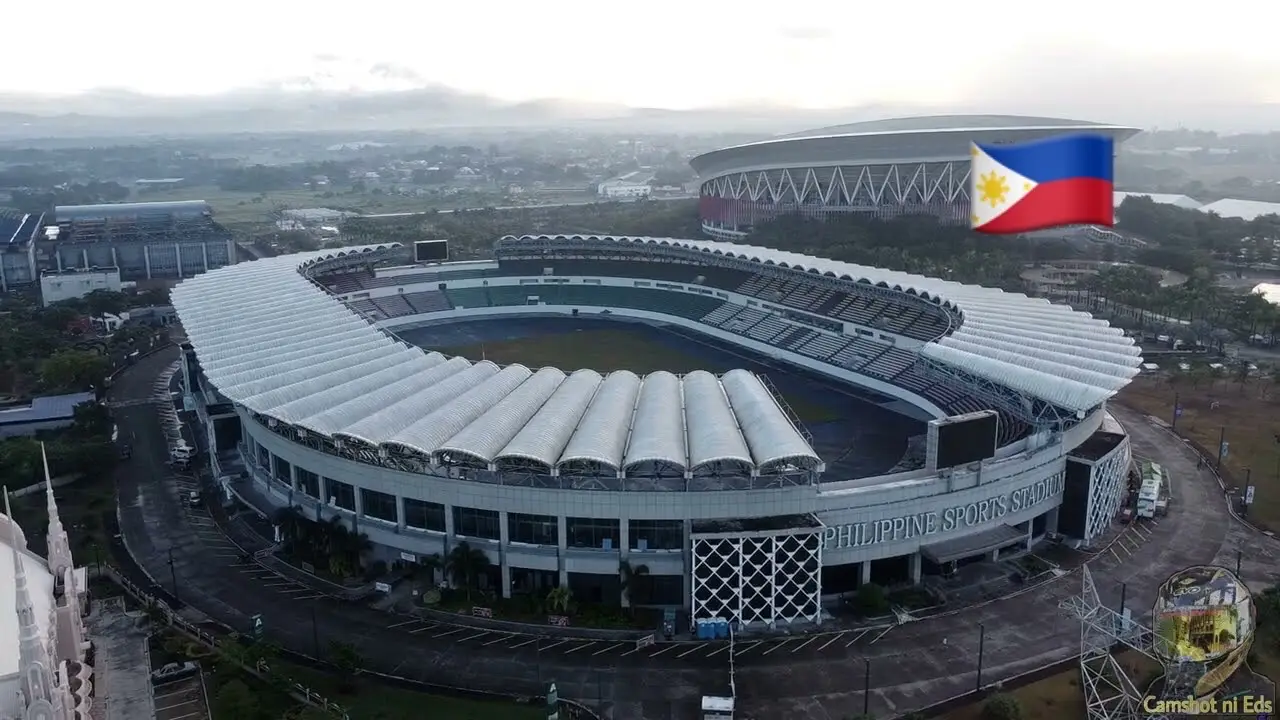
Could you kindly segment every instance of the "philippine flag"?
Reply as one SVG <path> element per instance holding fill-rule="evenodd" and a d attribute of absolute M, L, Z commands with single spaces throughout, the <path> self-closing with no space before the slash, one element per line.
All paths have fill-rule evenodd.
<path fill-rule="evenodd" d="M 1068 135 L 1014 145 L 972 145 L 970 174 L 971 224 L 975 231 L 993 234 L 1013 234 L 1061 226 L 1084 224 L 1110 226 L 1114 225 L 1114 144 L 1112 138 L 1096 135 Z"/>

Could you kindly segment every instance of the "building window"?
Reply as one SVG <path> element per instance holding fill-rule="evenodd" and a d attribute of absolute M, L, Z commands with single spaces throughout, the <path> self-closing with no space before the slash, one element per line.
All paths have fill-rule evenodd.
<path fill-rule="evenodd" d="M 445 532 L 447 528 L 446 523 L 445 508 L 443 504 L 422 501 L 406 498 L 403 501 L 404 505 L 405 521 L 406 526 L 416 529 Z"/>
<path fill-rule="evenodd" d="M 292 484 L 290 464 L 276 455 L 273 459 L 273 478 L 284 485 L 289 486 Z"/>
<path fill-rule="evenodd" d="M 355 509 L 355 494 L 353 485 L 332 479 L 326 479 L 326 488 L 329 495 L 330 504 L 336 507 L 353 512 Z"/>
<path fill-rule="evenodd" d="M 266 470 L 270 470 L 271 466 L 271 456 L 269 451 L 265 447 L 260 444 L 257 445 L 258 451 L 258 463 L 260 467 Z"/>
<path fill-rule="evenodd" d="M 619 521 L 615 519 L 570 518 L 567 521 L 568 545 L 572 547 L 604 549 L 608 550 L 618 548 L 619 542 Z"/>
<path fill-rule="evenodd" d="M 320 498 L 320 488 L 319 477 L 317 474 L 302 468 L 297 468 L 296 471 L 298 483 L 298 489 L 306 495 L 313 498 Z"/>
<path fill-rule="evenodd" d="M 508 513 L 508 532 L 510 541 L 532 544 L 553 546 L 558 544 L 558 525 L 557 518 L 553 516 L 536 515 L 519 513 Z"/>
<path fill-rule="evenodd" d="M 496 511 L 459 507 L 454 506 L 453 510 L 455 535 L 495 540 L 500 538 L 499 513 Z"/>
<path fill-rule="evenodd" d="M 364 516 L 393 523 L 398 522 L 396 496 L 389 494 L 361 488 L 362 512 Z"/>
<path fill-rule="evenodd" d="M 684 536 L 683 527 L 683 522 L 678 520 L 630 520 L 629 525 L 629 541 L 633 550 L 675 550 L 682 549 Z"/>

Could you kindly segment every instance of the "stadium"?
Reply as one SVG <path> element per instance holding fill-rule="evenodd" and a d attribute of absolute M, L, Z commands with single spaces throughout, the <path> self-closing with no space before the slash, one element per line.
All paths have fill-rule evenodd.
<path fill-rule="evenodd" d="M 1139 133 L 1138 129 L 1083 121 L 1015 116 L 961 115 L 880 120 L 822 128 L 712 151 L 690 161 L 701 179 L 699 210 L 705 234 L 729 241 L 741 240 L 755 225 L 792 212 L 816 218 L 847 213 L 867 213 L 879 217 L 928 214 L 957 223 L 969 222 L 968 178 L 970 142 L 1000 144 L 1026 141 L 1072 132 L 1104 133 L 1119 142 Z"/>
<path fill-rule="evenodd" d="M 214 220 L 211 207 L 204 201 L 187 201 L 57 206 L 52 213 L 19 214 L 0 210 L 0 292 L 7 292 L 31 285 L 40 285 L 44 296 L 59 299 L 80 296 L 93 289 L 119 290 L 122 282 L 175 281 L 236 262 L 233 235 Z"/>
<path fill-rule="evenodd" d="M 298 254 L 233 265 L 185 280 L 171 294 L 189 339 L 182 372 L 223 489 L 265 512 L 291 506 L 320 521 L 336 517 L 369 537 L 378 558 L 411 561 L 467 543 L 484 551 L 494 563 L 487 585 L 504 596 L 567 584 L 583 600 L 624 604 L 619 563 L 646 566 L 651 581 L 645 604 L 684 606 L 697 618 L 730 618 L 746 625 L 819 620 L 822 599 L 868 583 L 907 582 L 1059 536 L 1087 544 L 1107 527 L 1120 504 L 1130 457 L 1129 442 L 1105 404 L 1137 371 L 1139 351 L 1119 330 L 1067 307 L 1004 292 L 756 247 L 697 240 L 544 235 L 501 238 L 491 261 L 413 265 L 398 244 Z M 406 341 L 415 334 L 496 322 L 532 327 L 549 322 L 624 324 L 732 353 L 741 365 L 722 374 L 536 368 L 445 355 Z M 886 414 L 914 427 L 892 443 L 884 437 L 845 444 L 816 441 L 772 381 L 829 396 L 847 393 L 881 414 L 847 420 L 878 427 Z M 892 446 L 897 462 L 857 462 L 881 445 Z"/>

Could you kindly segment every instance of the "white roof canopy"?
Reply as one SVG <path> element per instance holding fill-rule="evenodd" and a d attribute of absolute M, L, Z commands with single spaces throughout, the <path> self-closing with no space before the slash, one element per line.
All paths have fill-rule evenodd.
<path fill-rule="evenodd" d="M 618 473 L 654 461 L 688 472 L 712 462 L 732 460 L 745 472 L 759 473 L 756 458 L 794 457 L 794 469 L 820 468 L 819 458 L 775 402 L 765 403 L 753 395 L 744 404 L 753 428 L 767 428 L 745 436 L 721 380 L 706 372 L 681 378 L 663 371 L 644 378 L 617 371 L 604 378 L 589 369 L 567 375 L 555 367 L 534 371 L 518 365 L 501 368 L 489 362 L 474 363 L 405 345 L 371 324 L 307 278 L 304 271 L 316 262 L 394 247 L 379 246 L 297 254 L 232 265 L 186 280 L 172 291 L 172 300 L 208 381 L 232 402 L 277 421 L 336 440 L 420 455 L 437 464 L 465 459 L 494 467 L 505 461 L 533 462 L 554 473 L 568 464 L 587 463 Z M 685 411 L 687 386 L 695 389 L 688 415 Z M 745 371 L 736 371 L 749 377 L 767 395 L 760 381 Z M 750 381 L 738 378 L 738 386 L 751 387 Z"/>

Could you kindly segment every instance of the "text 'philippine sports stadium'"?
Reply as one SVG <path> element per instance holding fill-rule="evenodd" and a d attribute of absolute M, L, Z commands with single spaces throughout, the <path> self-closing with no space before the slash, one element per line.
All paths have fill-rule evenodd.
<path fill-rule="evenodd" d="M 983 115 L 958 115 L 877 120 L 818 129 L 708 152 L 690 161 L 701 178 L 700 211 L 704 232 L 715 238 L 740 241 L 756 224 L 794 213 L 816 218 L 849 213 L 865 213 L 880 217 L 926 213 L 958 224 L 969 221 L 969 163 L 971 142 L 999 144 L 1029 141 L 1074 132 L 1102 133 L 1120 142 L 1140 132 L 1134 128 L 1082 121 L 1034 117 Z"/>
<path fill-rule="evenodd" d="M 1140 351 L 1116 328 L 1070 308 L 1016 294 L 762 248 L 701 240 L 545 235 L 501 238 L 492 261 L 412 266 L 398 244 L 331 250 L 265 259 L 211 271 L 177 285 L 172 299 L 189 338 L 183 371 L 225 490 L 263 509 L 293 505 L 315 519 L 336 518 L 367 535 L 381 559 L 410 561 L 466 543 L 487 553 L 494 566 L 486 584 L 502 594 L 567 584 L 583 600 L 623 603 L 620 562 L 649 568 L 651 604 L 685 606 L 697 618 L 721 617 L 747 624 L 819 620 L 822 598 L 870 582 L 914 581 L 963 561 L 1026 548 L 1050 534 L 1087 542 L 1106 528 L 1119 507 L 1130 457 L 1128 439 L 1106 412 L 1106 401 L 1136 374 Z M 606 319 L 669 328 L 902 409 L 919 418 L 927 447 L 920 462 L 892 473 L 862 477 L 839 458 L 821 458 L 810 437 L 766 378 L 748 371 L 633 374 L 475 362 L 412 346 L 396 333 L 425 324 L 536 316 Z"/>

